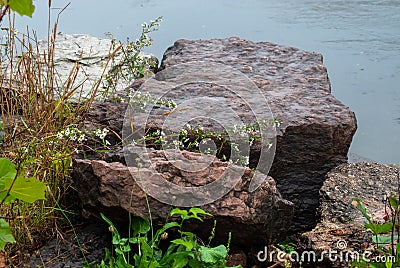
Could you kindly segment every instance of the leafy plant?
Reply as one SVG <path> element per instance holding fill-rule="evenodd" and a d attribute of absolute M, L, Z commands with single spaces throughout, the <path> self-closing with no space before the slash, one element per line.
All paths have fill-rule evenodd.
<path fill-rule="evenodd" d="M 231 128 L 221 133 L 205 130 L 200 125 L 194 126 L 187 124 L 178 132 L 172 132 L 167 135 L 160 129 L 151 128 L 147 130 L 144 136 L 136 139 L 130 138 L 132 144 L 154 148 L 158 150 L 163 149 L 173 149 L 186 150 L 194 152 L 200 152 L 206 154 L 210 154 L 214 155 L 223 161 L 228 161 L 238 165 L 245 166 L 249 166 L 249 159 L 248 152 L 243 152 L 240 148 L 245 144 L 250 147 L 256 143 L 261 142 L 261 131 L 265 130 L 273 124 L 277 125 L 279 121 L 274 119 L 272 122 L 264 122 L 239 126 L 235 125 Z M 240 135 L 241 144 L 229 140 L 230 135 Z M 162 101 L 165 106 L 169 105 L 172 100 Z M 268 140 L 266 146 L 271 146 Z M 231 156 L 235 153 L 235 157 Z"/>
<path fill-rule="evenodd" d="M 189 220 L 196 220 L 203 221 L 202 216 L 213 216 L 200 208 L 193 208 L 186 210 L 175 208 L 170 213 L 171 217 L 178 216 L 181 221 L 169 221 L 152 236 L 152 226 L 150 220 L 135 216 L 132 217 L 132 237 L 122 238 L 115 226 L 107 217 L 101 214 L 102 218 L 109 224 L 109 229 L 112 233 L 112 243 L 114 248 L 114 252 L 106 251 L 105 259 L 97 266 L 102 268 L 111 267 L 165 268 L 196 267 L 194 268 L 209 267 L 213 268 L 225 267 L 229 249 L 224 245 L 219 245 L 215 247 L 209 246 L 214 235 L 214 230 L 207 245 L 202 244 L 194 233 L 183 230 L 184 223 Z M 168 231 L 177 230 L 179 237 L 169 241 L 169 247 L 165 250 L 160 249 L 160 241 L 168 239 Z M 85 267 L 91 267 L 88 263 Z M 228 248 L 230 242 L 228 240 Z M 132 260 L 129 256 L 133 256 Z M 239 268 L 240 265 L 234 267 Z"/>
<path fill-rule="evenodd" d="M 24 202 L 31 203 L 41 199 L 45 199 L 46 184 L 33 177 L 29 178 L 20 175 L 12 162 L 4 158 L 0 158 L 0 207 L 4 204 L 9 204 L 13 202 L 17 199 Z M 11 232 L 9 224 L 4 218 L 0 218 L 0 250 L 4 250 L 6 243 L 14 243 L 16 242 Z"/>
<path fill-rule="evenodd" d="M 32 0 L 0 0 L 0 23 L 3 18 L 6 13 L 7 13 L 8 9 L 10 9 L 15 12 L 16 12 L 22 16 L 25 15 L 31 17 L 35 9 L 35 7 L 33 4 Z"/>
<path fill-rule="evenodd" d="M 125 85 L 132 83 L 134 79 L 141 78 L 151 73 L 150 69 L 156 69 L 158 62 L 148 56 L 143 55 L 143 49 L 152 45 L 153 39 L 148 35 L 151 33 L 158 30 L 162 17 L 158 17 L 154 20 L 150 21 L 150 23 L 143 23 L 140 36 L 136 40 L 132 41 L 127 40 L 126 44 L 120 41 L 117 41 L 115 37 L 110 33 L 106 33 L 111 39 L 114 48 L 120 48 L 121 54 L 115 57 L 111 63 L 111 69 L 106 76 L 106 88 L 103 97 L 108 95 L 115 90 L 117 83 L 121 83 L 121 79 Z"/>
<path fill-rule="evenodd" d="M 365 207 L 357 197 L 355 200 L 358 208 L 366 220 L 364 226 L 373 233 L 372 240 L 375 244 L 377 253 L 384 256 L 385 262 L 374 262 L 365 259 L 354 261 L 350 267 L 378 267 L 387 268 L 400 266 L 400 245 L 399 240 L 400 218 L 399 212 L 400 206 L 399 199 L 395 194 L 386 199 L 386 204 L 387 214 L 385 217 L 386 222 L 383 223 L 375 222 L 368 213 Z"/>

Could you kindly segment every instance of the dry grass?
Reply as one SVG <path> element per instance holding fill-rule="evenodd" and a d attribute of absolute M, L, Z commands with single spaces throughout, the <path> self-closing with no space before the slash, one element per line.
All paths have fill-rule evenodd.
<path fill-rule="evenodd" d="M 10 221 L 17 244 L 8 248 L 9 253 L 28 248 L 34 248 L 38 246 L 47 238 L 56 234 L 64 227 L 69 225 L 70 220 L 73 216 L 67 196 L 71 191 L 71 184 L 69 176 L 72 160 L 72 156 L 79 144 L 71 139 L 56 137 L 60 132 L 68 128 L 79 129 L 82 125 L 84 116 L 95 99 L 103 74 L 96 85 L 94 85 L 91 92 L 83 97 L 82 84 L 76 84 L 76 78 L 80 68 L 79 61 L 74 65 L 65 81 L 59 81 L 54 65 L 54 57 L 56 40 L 57 24 L 55 24 L 50 34 L 46 51 L 39 51 L 37 47 L 38 41 L 35 35 L 23 34 L 17 34 L 11 22 L 7 32 L 7 40 L 0 59 L 0 95 L 1 129 L 4 133 L 4 137 L 0 139 L 0 157 L 4 157 L 21 167 L 20 172 L 27 176 L 33 176 L 42 181 L 47 183 L 47 200 L 29 204 L 17 201 L 11 204 L 0 207 L 0 216 Z M 110 53 L 110 60 L 116 52 Z M 74 95 L 74 102 L 70 101 Z"/>

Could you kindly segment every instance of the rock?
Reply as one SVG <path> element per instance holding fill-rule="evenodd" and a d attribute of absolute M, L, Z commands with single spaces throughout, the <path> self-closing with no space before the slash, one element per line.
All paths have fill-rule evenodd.
<path fill-rule="evenodd" d="M 385 198 L 395 193 L 399 197 L 398 190 L 399 183 L 397 175 L 399 165 L 388 165 L 365 162 L 351 164 L 344 164 L 339 166 L 328 173 L 325 181 L 320 191 L 320 205 L 318 209 L 318 216 L 323 221 L 328 221 L 334 223 L 346 223 L 353 222 L 361 225 L 365 220 L 357 208 L 354 204 L 354 198 L 359 198 L 369 212 L 377 216 L 384 214 L 384 202 Z M 377 222 L 382 222 L 383 218 L 376 218 Z"/>
<path fill-rule="evenodd" d="M 169 83 L 175 79 L 178 63 L 197 60 L 216 62 L 228 65 L 224 70 L 214 68 L 210 62 L 210 69 L 198 63 L 198 69 L 187 69 L 187 76 L 206 78 L 211 77 L 218 82 L 218 75 L 228 80 L 237 81 L 238 73 L 232 67 L 244 73 L 259 87 L 269 103 L 274 117 L 282 121 L 277 133 L 276 150 L 270 173 L 276 179 L 279 190 L 285 198 L 294 202 L 296 207 L 295 214 L 294 229 L 311 229 L 316 223 L 315 213 L 318 202 L 318 192 L 328 171 L 340 163 L 346 162 L 348 149 L 356 128 L 355 114 L 330 94 L 330 86 L 327 74 L 320 54 L 302 51 L 295 48 L 280 46 L 268 42 L 256 43 L 235 38 L 221 40 L 217 39 L 198 41 L 179 40 L 166 52 L 159 72 L 155 76 L 156 83 L 148 83 L 149 79 L 139 79 L 128 90 L 145 92 L 173 99 L 178 104 L 187 104 L 190 99 L 194 100 L 191 105 L 195 107 L 208 107 L 198 103 L 199 97 L 204 97 L 236 112 L 241 120 L 250 124 L 256 122 L 250 106 L 221 87 L 221 83 L 212 83 L 202 82 L 178 85 L 171 90 Z M 89 125 L 109 127 L 116 135 L 111 134 L 109 138 L 112 144 L 116 144 L 122 135 L 124 113 L 127 107 L 126 103 L 117 102 L 112 99 L 94 105 L 87 119 Z M 173 111 L 164 107 L 158 107 L 150 112 L 135 111 L 135 121 L 140 121 L 148 115 L 145 130 L 154 129 L 171 130 L 175 125 L 165 127 L 166 115 Z M 191 121 L 192 125 L 200 124 L 207 130 L 217 132 L 225 129 L 215 121 L 226 122 L 230 121 L 230 114 L 212 113 L 211 116 L 219 119 L 208 121 L 198 117 Z M 251 146 L 249 155 L 250 167 L 255 168 L 259 164 L 260 144 L 255 143 Z M 254 93 L 254 97 L 246 96 L 250 101 L 257 102 L 261 98 Z M 174 114 L 190 114 L 183 108 L 181 112 L 173 109 Z M 238 84 L 247 83 L 252 91 L 252 85 L 240 78 Z M 116 94 L 118 98 L 130 92 L 122 91 Z M 247 94 L 243 88 L 243 94 Z"/>
<path fill-rule="evenodd" d="M 242 251 L 240 251 L 240 252 L 232 254 L 229 255 L 226 266 L 229 267 L 241 265 L 242 267 L 246 267 L 247 262 L 247 258 L 246 254 Z"/>
<path fill-rule="evenodd" d="M 160 202 L 149 196 L 147 205 L 146 195 L 133 178 L 132 174 L 140 174 L 140 181 L 144 181 L 154 175 L 150 168 L 154 168 L 166 180 L 178 185 L 183 185 L 187 187 L 196 187 L 207 184 L 218 178 L 227 169 L 228 163 L 222 162 L 215 158 L 203 171 L 194 173 L 183 171 L 176 167 L 177 163 L 166 158 L 165 151 L 149 151 L 148 156 L 151 160 L 150 164 L 144 164 L 140 169 L 130 168 L 119 162 L 107 162 L 100 160 L 91 160 L 75 159 L 73 177 L 86 216 L 99 216 L 99 212 L 104 212 L 109 218 L 118 223 L 127 223 L 128 212 L 144 217 L 149 218 L 149 208 L 151 212 L 151 217 L 155 225 L 164 223 L 171 209 L 170 205 Z M 210 234 L 215 219 L 217 223 L 216 241 L 226 242 L 228 238 L 228 232 L 232 232 L 232 243 L 240 245 L 245 248 L 262 245 L 269 242 L 277 241 L 284 238 L 290 225 L 293 214 L 293 204 L 281 198 L 276 188 L 274 180 L 270 177 L 265 176 L 265 182 L 255 191 L 249 194 L 248 187 L 253 172 L 248 168 L 236 167 L 244 172 L 235 187 L 226 195 L 213 203 L 202 206 L 201 208 L 214 215 L 213 219 L 206 219 L 204 224 L 192 222 L 189 227 L 195 229 L 198 234 L 206 239 Z M 186 151 L 170 150 L 167 154 L 171 155 L 183 153 L 187 158 L 198 158 L 200 154 Z M 109 160 L 122 158 L 115 155 L 104 159 Z M 166 192 L 165 195 L 173 195 L 175 194 Z"/>
<path fill-rule="evenodd" d="M 167 69 L 182 63 L 201 61 L 222 63 L 238 70 L 249 77 L 260 89 L 269 103 L 273 116 L 283 122 L 280 127 L 278 133 L 275 157 L 269 174 L 277 181 L 277 185 L 284 198 L 292 201 L 295 205 L 294 229 L 311 229 L 316 223 L 315 211 L 318 205 L 318 192 L 328 171 L 339 164 L 346 162 L 349 147 L 356 129 L 356 121 L 354 113 L 331 95 L 331 89 L 327 72 L 322 60 L 322 54 L 303 51 L 296 48 L 282 46 L 267 42 L 256 43 L 233 37 L 226 39 L 196 40 L 179 40 L 165 52 L 160 69 Z M 257 161 L 257 151 L 253 151 L 250 157 L 250 164 L 254 166 Z"/>
<path fill-rule="evenodd" d="M 83 96 L 92 90 L 100 78 L 106 65 L 111 52 L 113 51 L 111 39 L 99 38 L 84 34 L 68 34 L 59 32 L 56 36 L 56 41 L 54 59 L 54 64 L 58 79 L 57 84 L 60 90 L 63 89 L 64 84 L 67 83 L 71 71 L 76 63 L 79 62 L 79 71 L 75 80 L 75 85 L 82 85 Z M 42 40 L 38 42 L 38 50 L 42 53 L 48 50 L 48 40 Z M 152 62 L 152 66 L 158 66 L 158 59 L 154 56 L 150 54 L 141 53 L 142 58 L 147 58 Z M 124 56 L 121 50 L 115 54 L 114 61 L 115 67 L 122 62 Z M 124 89 L 131 81 L 119 81 L 117 90 Z M 107 86 L 104 78 L 101 84 L 99 90 L 105 90 Z M 108 65 L 104 74 L 105 76 L 111 71 L 111 64 Z"/>
<path fill-rule="evenodd" d="M 105 256 L 105 248 L 110 247 L 111 241 L 111 234 L 108 230 L 108 226 L 105 222 L 98 224 L 90 224 L 86 226 L 81 226 L 72 232 L 64 236 L 58 236 L 39 249 L 34 251 L 28 259 L 20 260 L 20 265 L 11 267 L 52 267 L 56 268 L 69 267 L 82 267 L 84 263 L 93 263 L 99 265 Z"/>
<path fill-rule="evenodd" d="M 385 198 L 393 194 L 399 195 L 398 191 L 399 181 L 399 165 L 388 165 L 373 163 L 364 162 L 353 164 L 342 164 L 328 173 L 325 181 L 320 191 L 320 207 L 318 208 L 319 222 L 313 230 L 301 234 L 300 240 L 306 241 L 301 250 L 311 250 L 319 254 L 325 250 L 337 250 L 337 257 L 336 261 L 329 260 L 326 253 L 324 260 L 325 266 L 320 267 L 348 267 L 352 261 L 351 257 L 345 258 L 346 254 L 353 253 L 359 253 L 360 255 L 366 252 L 376 253 L 372 240 L 372 233 L 364 227 L 365 219 L 357 207 L 354 198 L 359 198 L 362 203 L 366 208 L 368 214 L 372 214 L 372 219 L 376 222 L 384 223 L 388 208 L 385 208 Z M 340 256 L 344 256 L 342 261 L 340 263 Z"/>

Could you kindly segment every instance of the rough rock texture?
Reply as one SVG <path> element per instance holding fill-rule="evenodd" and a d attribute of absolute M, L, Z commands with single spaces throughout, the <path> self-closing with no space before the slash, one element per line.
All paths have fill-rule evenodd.
<path fill-rule="evenodd" d="M 62 89 L 64 84 L 66 83 L 75 64 L 79 62 L 80 69 L 75 81 L 75 85 L 83 84 L 82 88 L 85 96 L 85 93 L 90 92 L 101 76 L 111 53 L 113 51 L 111 39 L 99 38 L 84 34 L 68 34 L 59 32 L 56 36 L 55 54 L 54 57 L 55 70 L 57 74 L 57 84 L 60 89 Z M 38 50 L 42 53 L 48 50 L 48 44 L 47 40 L 41 40 L 38 44 Z M 122 61 L 124 56 L 121 50 L 119 50 L 114 57 L 114 64 L 117 65 Z M 158 59 L 154 56 L 150 54 L 146 54 L 142 53 L 141 56 L 147 58 L 157 66 L 158 64 Z M 122 89 L 126 87 L 129 82 L 122 81 L 118 81 L 118 85 L 117 89 Z M 111 64 L 108 64 L 105 74 L 111 70 Z M 105 86 L 104 81 L 100 87 Z"/>
<path fill-rule="evenodd" d="M 32 253 L 28 260 L 21 260 L 19 267 L 51 267 L 54 268 L 81 267 L 86 262 L 99 264 L 105 256 L 105 248 L 109 247 L 111 243 L 111 234 L 108 229 L 108 225 L 104 223 L 99 224 L 91 224 L 77 229 L 76 231 L 62 237 L 55 238 L 39 249 Z"/>
<path fill-rule="evenodd" d="M 267 42 L 256 43 L 234 38 L 191 41 L 187 40 L 179 40 L 165 52 L 160 69 L 164 69 L 177 64 L 194 61 L 212 61 L 228 65 L 240 71 L 249 77 L 261 90 L 268 101 L 275 118 L 283 121 L 277 139 L 276 155 L 270 173 L 276 179 L 279 190 L 284 197 L 295 203 L 295 226 L 301 229 L 305 229 L 313 227 L 316 221 L 315 210 L 318 204 L 318 192 L 322 185 L 326 173 L 338 164 L 346 162 L 349 147 L 356 129 L 356 121 L 354 113 L 331 95 L 327 71 L 323 63 L 321 54 L 303 51 L 296 48 L 281 46 Z"/>
<path fill-rule="evenodd" d="M 246 248 L 282 239 L 285 235 L 290 225 L 293 214 L 293 204 L 281 198 L 276 188 L 274 180 L 270 177 L 265 176 L 266 180 L 259 189 L 250 194 L 247 189 L 251 176 L 250 169 L 245 169 L 242 177 L 233 189 L 227 195 L 212 203 L 201 207 L 215 216 L 218 225 L 224 228 L 217 228 L 216 239 L 220 241 L 227 241 L 228 232 L 232 232 L 233 236 L 232 242 Z M 100 210 L 117 222 L 126 222 L 128 211 L 138 216 L 149 217 L 145 194 L 135 181 L 131 173 L 137 174 L 138 170 L 134 168 L 129 169 L 121 162 L 107 162 L 99 160 L 86 160 L 76 159 L 74 166 L 74 178 L 85 213 L 97 216 Z M 165 151 L 153 151 L 148 153 L 151 160 L 151 164 L 164 179 L 179 185 L 192 186 L 204 185 L 218 178 L 225 170 L 228 164 L 215 159 L 209 167 L 198 173 L 186 172 L 176 168 L 174 161 L 165 159 Z M 157 224 L 164 222 L 172 206 L 148 197 L 152 220 Z M 194 228 L 198 228 L 196 232 L 208 237 L 213 225 L 213 219 L 207 219 L 205 225 L 190 224 Z M 139 169 L 142 180 L 153 173 L 145 166 Z M 184 152 L 185 157 L 199 157 L 198 153 Z M 107 160 L 122 159 L 114 155 Z M 169 151 L 169 154 L 174 154 L 174 151 Z"/>
<path fill-rule="evenodd" d="M 353 198 L 359 198 L 367 210 L 368 214 L 372 214 L 373 221 L 384 223 L 387 209 L 385 211 L 385 198 L 395 193 L 399 197 L 398 189 L 399 183 L 399 165 L 386 165 L 374 163 L 363 162 L 354 164 L 343 164 L 329 172 L 320 192 L 319 222 L 314 229 L 301 235 L 301 240 L 306 242 L 303 246 L 303 250 L 312 250 L 320 254 L 323 250 L 335 249 L 339 252 L 357 252 L 361 254 L 366 251 L 375 252 L 371 238 L 372 233 L 364 228 L 363 224 L 366 220 L 356 206 Z M 348 267 L 351 261 L 333 262 L 325 258 L 325 262 L 319 267 Z"/>

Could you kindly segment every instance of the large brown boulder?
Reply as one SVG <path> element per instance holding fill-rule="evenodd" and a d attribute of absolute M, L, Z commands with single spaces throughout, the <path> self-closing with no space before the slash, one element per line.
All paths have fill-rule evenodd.
<path fill-rule="evenodd" d="M 177 163 L 166 158 L 165 151 L 157 150 L 151 150 L 148 154 L 151 164 L 145 164 L 139 168 L 128 168 L 124 163 L 120 153 L 114 153 L 104 159 L 108 161 L 121 160 L 121 162 L 108 162 L 101 160 L 91 160 L 75 159 L 73 177 L 86 216 L 98 217 L 100 211 L 104 213 L 117 223 L 127 222 L 129 212 L 149 219 L 149 209 L 151 212 L 151 217 L 155 225 L 164 223 L 172 206 L 161 202 L 149 196 L 142 189 L 138 183 L 154 176 L 154 168 L 164 180 L 188 187 L 198 187 L 212 182 L 217 179 L 226 171 L 229 164 L 213 157 L 212 162 L 203 171 L 194 173 L 180 170 L 176 167 Z M 249 184 L 253 174 L 250 169 L 236 166 L 237 170 L 243 173 L 236 186 L 223 197 L 210 204 L 202 206 L 204 210 L 214 215 L 213 219 L 208 219 L 202 225 L 190 224 L 197 232 L 207 238 L 213 226 L 213 220 L 217 219 L 217 227 L 216 240 L 226 242 L 228 238 L 228 231 L 233 233 L 232 243 L 245 248 L 261 246 L 267 243 L 279 241 L 285 237 L 293 216 L 293 204 L 281 197 L 272 178 L 264 175 L 264 181 L 260 187 L 251 194 L 248 190 Z M 183 151 L 184 157 L 193 158 L 198 158 L 201 154 Z M 181 154 L 182 151 L 170 150 L 168 156 Z M 174 193 L 165 192 L 165 195 L 173 195 Z M 236 176 L 232 173 L 227 176 Z"/>
<path fill-rule="evenodd" d="M 295 205 L 295 216 L 294 223 L 295 227 L 303 230 L 312 228 L 316 222 L 315 212 L 318 205 L 318 193 L 327 172 L 334 167 L 347 161 L 347 155 L 349 147 L 356 129 L 356 121 L 354 113 L 332 95 L 326 68 L 323 64 L 322 55 L 318 53 L 303 51 L 296 48 L 283 46 L 267 42 L 256 43 L 234 37 L 226 39 L 196 40 L 178 40 L 165 52 L 161 65 L 161 70 L 166 70 L 184 63 L 200 61 L 220 63 L 240 71 L 249 77 L 259 88 L 269 103 L 274 118 L 283 121 L 278 130 L 275 157 L 269 174 L 277 181 L 277 185 L 284 198 L 292 201 Z M 256 149 L 252 147 L 253 151 L 250 155 L 250 165 L 256 165 L 258 160 Z M 203 90 L 214 91 L 204 85 Z M 183 92 L 179 92 L 175 95 L 183 96 Z"/>

